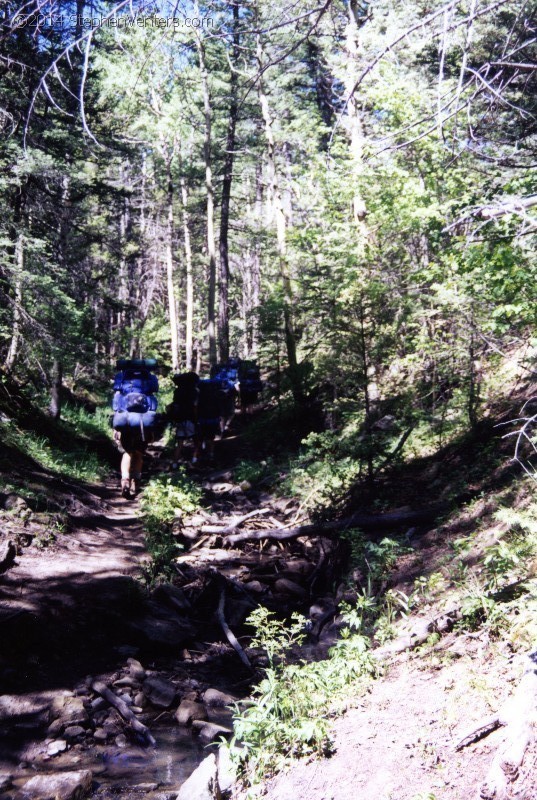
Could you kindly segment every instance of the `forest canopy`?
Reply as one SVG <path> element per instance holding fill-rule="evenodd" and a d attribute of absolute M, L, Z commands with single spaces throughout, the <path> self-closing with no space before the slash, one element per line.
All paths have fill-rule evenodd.
<path fill-rule="evenodd" d="M 536 122 L 536 6 L 523 0 L 371 1 L 244 0 L 207 2 L 71 0 L 6 0 L 0 12 L 0 350 L 5 369 L 40 387 L 51 385 L 59 369 L 68 380 L 91 383 L 123 355 L 155 355 L 175 369 L 203 369 L 232 354 L 258 358 L 282 396 L 288 391 L 298 403 L 320 398 L 329 428 L 337 425 L 351 399 L 367 418 L 388 395 L 402 415 L 433 414 L 450 403 L 474 425 L 482 407 L 483 362 L 525 342 L 531 363 L 536 302 Z"/>

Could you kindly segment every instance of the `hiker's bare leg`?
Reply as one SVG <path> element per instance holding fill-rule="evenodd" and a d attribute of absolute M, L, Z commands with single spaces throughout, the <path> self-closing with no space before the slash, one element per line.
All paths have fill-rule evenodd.
<path fill-rule="evenodd" d="M 139 489 L 143 463 L 143 453 L 139 451 L 134 451 L 131 456 L 130 474 L 131 480 L 131 492 L 136 493 Z"/>

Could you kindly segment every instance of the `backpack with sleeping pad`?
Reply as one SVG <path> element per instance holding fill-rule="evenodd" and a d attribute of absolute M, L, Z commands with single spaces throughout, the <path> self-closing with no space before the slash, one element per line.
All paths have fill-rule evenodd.
<path fill-rule="evenodd" d="M 130 428 L 139 428 L 142 440 L 145 441 L 145 430 L 150 428 L 153 433 L 159 417 L 156 413 L 158 402 L 154 395 L 159 389 L 157 377 L 149 370 L 158 364 L 155 359 L 122 359 L 117 362 L 118 371 L 114 380 L 114 394 L 112 402 L 112 406 L 114 413 L 112 423 L 114 429 L 120 431 Z"/>

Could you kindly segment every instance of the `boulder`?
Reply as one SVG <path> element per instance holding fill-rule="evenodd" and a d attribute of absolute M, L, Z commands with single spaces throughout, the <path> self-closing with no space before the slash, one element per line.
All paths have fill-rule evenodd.
<path fill-rule="evenodd" d="M 214 688 L 209 688 L 204 693 L 202 698 L 205 705 L 215 707 L 225 707 L 238 702 L 238 698 Z"/>
<path fill-rule="evenodd" d="M 146 674 L 145 670 L 139 661 L 133 658 L 129 658 L 127 662 L 129 670 L 129 674 L 132 679 L 137 682 L 141 682 L 146 679 Z"/>
<path fill-rule="evenodd" d="M 252 580 L 245 584 L 244 587 L 247 591 L 255 593 L 255 594 L 262 593 L 267 590 L 267 586 L 263 584 L 257 580 Z"/>
<path fill-rule="evenodd" d="M 212 722 L 200 720 L 194 720 L 192 723 L 193 730 L 198 733 L 199 737 L 204 741 L 208 743 L 217 742 L 223 737 L 229 737 L 233 735 L 233 730 L 224 726 Z"/>
<path fill-rule="evenodd" d="M 88 723 L 89 719 L 82 699 L 78 697 L 69 697 L 63 696 L 54 700 L 53 707 L 53 715 L 60 719 L 65 726 L 78 725 L 84 725 Z"/>
<path fill-rule="evenodd" d="M 187 726 L 191 724 L 193 720 L 207 720 L 208 718 L 207 710 L 203 704 L 189 699 L 183 699 L 174 715 L 177 722 L 181 725 Z"/>
<path fill-rule="evenodd" d="M 144 681 L 142 689 L 144 694 L 152 705 L 159 708 L 169 708 L 172 704 L 176 695 L 176 688 L 174 684 L 163 678 L 156 676 L 150 676 Z"/>
<path fill-rule="evenodd" d="M 181 787 L 175 800 L 214 800 L 220 796 L 217 780 L 217 769 L 216 758 L 214 754 L 211 754 L 201 762 L 201 763 Z"/>
<path fill-rule="evenodd" d="M 59 740 L 49 743 L 47 750 L 47 755 L 52 757 L 66 751 L 67 747 L 67 743 L 64 739 L 59 739 Z"/>
<path fill-rule="evenodd" d="M 217 759 L 217 774 L 218 786 L 221 794 L 226 794 L 235 782 L 237 778 L 237 767 L 232 761 L 230 748 L 223 745 L 218 748 Z"/>
<path fill-rule="evenodd" d="M 74 741 L 79 739 L 83 737 L 85 733 L 85 729 L 78 725 L 73 725 L 67 727 L 64 731 L 63 735 L 67 741 Z"/>
<path fill-rule="evenodd" d="M 287 595 L 290 595 L 298 597 L 304 597 L 306 594 L 306 590 L 295 582 L 285 578 L 279 578 L 274 585 L 274 591 Z"/>
<path fill-rule="evenodd" d="M 92 773 L 88 770 L 75 771 L 59 773 L 51 775 L 36 775 L 25 783 L 19 794 L 21 800 L 81 800 L 90 793 L 92 784 Z"/>
<path fill-rule="evenodd" d="M 13 777 L 11 774 L 0 773 L 0 793 L 5 791 L 9 789 L 12 785 Z"/>
<path fill-rule="evenodd" d="M 13 566 L 15 562 L 16 550 L 16 545 L 10 540 L 0 542 L 0 574 L 5 572 Z"/>
<path fill-rule="evenodd" d="M 93 734 L 93 736 L 94 740 L 98 743 L 104 743 L 107 741 L 108 735 L 106 731 L 102 728 L 96 728 L 96 729 Z"/>

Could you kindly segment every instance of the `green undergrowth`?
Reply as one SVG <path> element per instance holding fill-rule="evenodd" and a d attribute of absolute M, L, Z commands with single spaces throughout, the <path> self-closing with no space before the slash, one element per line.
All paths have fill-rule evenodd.
<path fill-rule="evenodd" d="M 80 439 L 74 430 L 70 431 L 63 427 L 51 421 L 51 426 L 55 426 L 55 436 L 53 437 L 22 429 L 12 422 L 1 423 L 1 431 L 4 444 L 20 453 L 23 458 L 30 458 L 40 467 L 57 475 L 88 482 L 96 482 L 104 478 L 107 472 L 107 468 L 98 454 L 92 447 L 90 442 Z M 9 465 L 0 463 L 0 469 L 6 469 Z"/>
<path fill-rule="evenodd" d="M 254 691 L 251 706 L 241 711 L 237 706 L 234 717 L 234 737 L 231 746 L 240 741 L 241 749 L 232 751 L 238 759 L 243 780 L 254 797 L 256 784 L 280 770 L 289 759 L 300 756 L 330 754 L 332 746 L 330 732 L 332 720 L 347 704 L 349 695 L 362 694 L 378 669 L 368 651 L 368 639 L 355 630 L 355 620 L 343 613 L 346 624 L 341 633 L 341 638 L 331 650 L 325 661 L 292 663 L 290 655 L 305 639 L 306 619 L 294 613 L 288 626 L 265 608 L 260 607 L 250 615 L 248 621 L 257 631 L 251 646 L 264 648 L 268 661 L 264 678 Z"/>
<path fill-rule="evenodd" d="M 145 572 L 144 579 L 149 585 L 160 577 L 169 579 L 173 574 L 173 562 L 182 548 L 178 543 L 174 535 L 174 526 L 184 515 L 191 514 L 199 507 L 202 496 L 202 489 L 189 478 L 184 469 L 180 468 L 175 474 L 158 476 L 150 480 L 143 490 L 140 497 L 140 507 L 147 549 L 151 556 L 151 561 Z"/>

